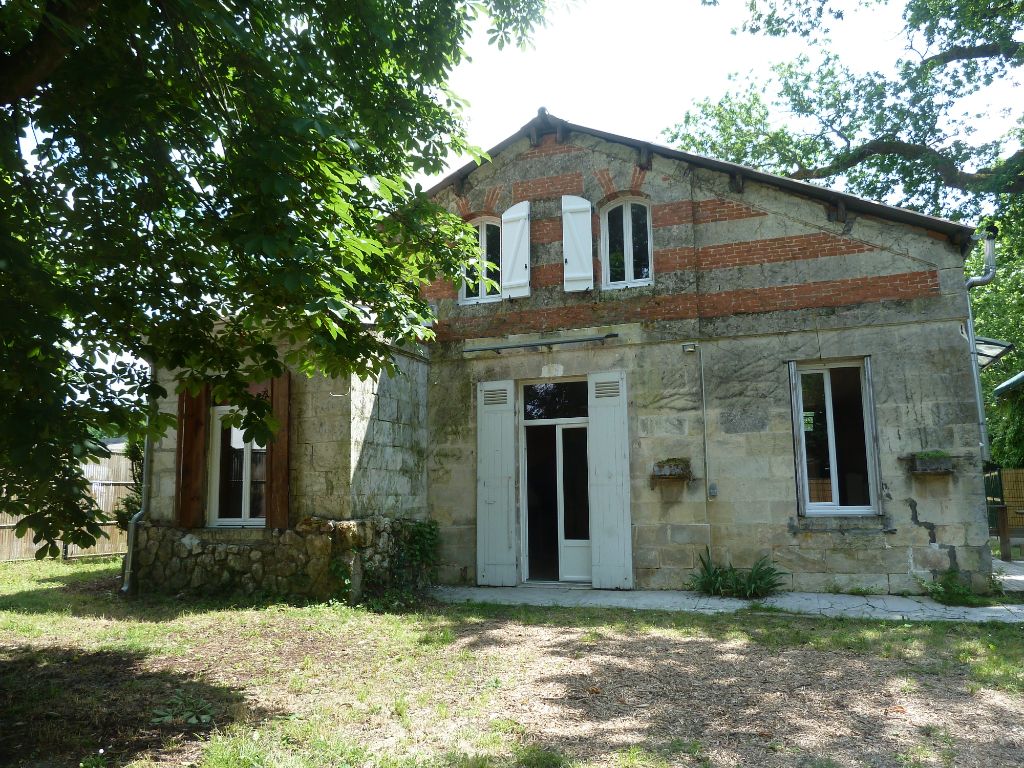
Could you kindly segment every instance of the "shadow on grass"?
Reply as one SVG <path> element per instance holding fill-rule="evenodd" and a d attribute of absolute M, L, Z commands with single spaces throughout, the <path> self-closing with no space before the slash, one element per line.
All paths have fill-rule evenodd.
<path fill-rule="evenodd" d="M 82 652 L 74 649 L 19 646 L 0 650 L 0 710 L 5 724 L 0 729 L 0 764 L 12 766 L 46 765 L 77 766 L 81 760 L 101 749 L 114 760 L 127 760 L 176 737 L 190 737 L 238 721 L 261 721 L 272 714 L 249 706 L 237 688 L 215 684 L 171 669 L 147 669 L 145 655 L 126 652 Z"/>
<path fill-rule="evenodd" d="M 744 640 L 772 649 L 807 647 L 821 651 L 845 651 L 884 658 L 912 661 L 924 665 L 968 668 L 974 660 L 983 657 L 992 665 L 1022 672 L 1003 679 L 983 682 L 1012 693 L 1024 693 L 1024 625 L 1004 623 L 930 622 L 818 617 L 741 611 L 729 614 L 707 614 L 603 608 L 566 608 L 464 603 L 432 606 L 431 613 L 446 617 L 458 633 L 478 622 L 505 620 L 550 627 L 610 628 L 629 633 L 644 633 L 667 630 L 688 634 L 706 634 L 719 641 Z M 478 637 L 475 642 L 483 646 L 491 643 L 486 637 Z"/>
<path fill-rule="evenodd" d="M 919 764 L 1012 765 L 1019 759 L 1019 698 L 983 695 L 974 699 L 971 677 L 988 687 L 1017 692 L 1023 689 L 1024 636 L 1019 626 L 836 620 L 743 614 L 721 616 L 604 610 L 461 605 L 435 609 L 435 633 L 448 630 L 453 648 L 477 652 L 484 658 L 515 642 L 541 643 L 547 660 L 538 667 L 533 687 L 548 694 L 535 704 L 527 702 L 527 740 L 577 760 L 603 760 L 615 753 L 620 767 L 630 763 L 624 745 L 634 746 L 637 766 L 665 767 L 674 743 L 696 762 L 709 757 L 714 765 L 798 766 L 851 765 L 894 766 Z M 515 624 L 555 628 L 532 642 Z M 906 762 L 918 752 L 929 755 L 925 762 Z"/>
<path fill-rule="evenodd" d="M 76 568 L 81 562 L 58 563 L 61 571 L 52 575 L 36 577 L 25 582 L 38 586 L 0 595 L 0 610 L 23 614 L 54 614 L 152 622 L 170 621 L 187 615 L 238 608 L 249 608 L 283 604 L 295 606 L 306 605 L 305 601 L 260 595 L 249 597 L 224 593 L 204 594 L 184 593 L 177 595 L 154 593 L 134 593 L 127 596 L 121 593 L 122 579 L 120 559 L 111 559 L 104 562 L 107 567 L 83 569 Z"/>

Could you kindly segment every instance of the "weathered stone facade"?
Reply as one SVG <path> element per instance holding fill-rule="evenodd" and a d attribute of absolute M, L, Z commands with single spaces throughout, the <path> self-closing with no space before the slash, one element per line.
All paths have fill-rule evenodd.
<path fill-rule="evenodd" d="M 427 358 L 417 350 L 395 350 L 396 376 L 362 380 L 355 376 L 339 378 L 291 376 L 289 439 L 290 524 L 311 516 L 340 520 L 383 514 L 424 520 L 426 516 L 426 471 L 425 467 Z M 174 524 L 176 434 L 172 430 L 154 446 L 150 519 L 161 524 Z M 176 413 L 176 399 L 169 398 L 159 404 L 163 412 Z M 173 390 L 170 373 L 162 372 L 169 390 Z"/>
<path fill-rule="evenodd" d="M 290 529 L 226 528 L 185 529 L 144 523 L 139 527 L 136 548 L 136 580 L 140 592 L 179 592 L 272 595 L 311 599 L 342 598 L 357 602 L 362 597 L 366 573 L 388 573 L 399 531 L 408 521 L 377 516 L 369 518 L 342 521 L 307 517 Z"/>
<path fill-rule="evenodd" d="M 812 591 L 863 589 L 885 593 L 920 592 L 919 581 L 955 566 L 982 587 L 991 568 L 969 350 L 962 329 L 967 313 L 962 251 L 936 232 L 852 212 L 840 218 L 827 204 L 750 180 L 738 187 L 727 174 L 654 153 L 649 170 L 641 169 L 638 148 L 578 131 L 557 137 L 553 130 L 532 145 L 528 134 L 509 143 L 486 164 L 438 193 L 441 200 L 468 219 L 493 214 L 522 199 L 531 199 L 531 296 L 475 306 L 458 303 L 454 289 L 439 283 L 432 288 L 440 319 L 430 370 L 428 484 L 431 515 L 442 525 L 445 581 L 475 581 L 476 508 L 464 500 L 473 496 L 476 465 L 475 385 L 489 381 L 559 381 L 615 369 L 627 372 L 633 571 L 638 588 L 681 588 L 706 546 L 716 560 L 746 567 L 765 554 L 789 574 L 787 586 Z M 798 511 L 788 362 L 871 360 L 881 499 L 878 514 L 864 517 L 803 517 Z M 654 280 L 648 287 L 601 289 L 600 209 L 621 195 L 644 199 L 652 212 Z M 593 201 L 594 289 L 576 294 L 563 291 L 560 197 L 566 193 Z M 921 477 L 910 475 L 904 456 L 936 448 L 956 457 L 952 475 Z M 672 457 L 688 457 L 700 478 L 692 482 L 651 480 L 654 463 Z M 472 348 L 616 334 L 604 342 L 474 353 Z"/>
<path fill-rule="evenodd" d="M 634 582 L 640 588 L 682 588 L 706 547 L 716 561 L 746 567 L 765 554 L 787 573 L 787 587 L 815 591 L 862 589 L 885 593 L 920 592 L 919 582 L 955 566 L 982 588 L 991 569 L 969 350 L 962 330 L 967 314 L 962 249 L 950 241 L 952 224 L 920 218 L 917 224 L 773 183 L 615 138 L 541 121 L 505 143 L 490 161 L 437 191 L 437 200 L 466 219 L 494 218 L 519 201 L 530 200 L 530 296 L 483 303 L 459 303 L 455 286 L 437 283 L 424 291 L 438 307 L 437 342 L 427 349 L 395 351 L 401 375 L 376 381 L 291 377 L 289 531 L 174 528 L 175 437 L 164 438 L 154 452 L 150 525 L 140 537 L 140 582 L 173 590 L 211 586 L 321 596 L 332 591 L 326 563 L 343 551 L 371 552 L 371 544 L 339 550 L 339 526 L 315 534 L 302 528 L 310 517 L 341 521 L 368 515 L 436 520 L 441 527 L 442 581 L 472 583 L 477 580 L 477 384 L 512 380 L 519 398 L 523 383 L 577 381 L 597 372 L 624 371 L 627 397 L 629 514 Z M 798 502 L 790 364 L 847 361 L 870 367 L 871 420 L 876 432 L 877 508 L 866 516 L 804 516 Z M 650 286 L 602 288 L 600 213 L 622 198 L 640 200 L 650 207 L 653 276 Z M 591 201 L 594 289 L 570 293 L 563 288 L 562 194 Z M 936 449 L 954 456 L 951 475 L 912 475 L 906 456 Z M 689 459 L 694 478 L 652 479 L 655 465 L 668 459 Z M 518 467 L 513 480 L 517 509 L 512 535 L 522 547 L 524 491 Z M 559 346 L 543 343 L 597 336 L 607 339 Z"/>

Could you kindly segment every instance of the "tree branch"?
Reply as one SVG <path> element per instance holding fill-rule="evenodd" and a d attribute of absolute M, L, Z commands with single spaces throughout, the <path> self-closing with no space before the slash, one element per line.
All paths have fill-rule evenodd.
<path fill-rule="evenodd" d="M 906 142 L 896 139 L 874 139 L 850 151 L 840 153 L 830 164 L 814 168 L 800 168 L 788 176 L 798 180 L 823 179 L 843 173 L 875 156 L 892 155 L 909 160 L 918 160 L 929 164 L 947 187 L 973 192 L 1010 193 L 1024 193 L 1024 148 L 1013 154 L 998 168 L 988 168 L 973 172 L 963 171 L 950 159 L 938 151 L 927 146 Z"/>
<path fill-rule="evenodd" d="M 5 106 L 27 97 L 39 86 L 45 83 L 74 47 L 77 33 L 83 29 L 100 4 L 101 0 L 48 0 L 44 8 L 41 20 L 31 40 L 23 47 L 0 57 L 0 106 Z"/>
<path fill-rule="evenodd" d="M 1015 41 L 1010 41 L 1006 43 L 992 43 L 975 46 L 956 46 L 924 59 L 921 64 L 922 68 L 941 66 L 957 61 L 962 61 L 997 57 L 1008 59 L 1015 57 L 1020 51 L 1023 43 Z"/>

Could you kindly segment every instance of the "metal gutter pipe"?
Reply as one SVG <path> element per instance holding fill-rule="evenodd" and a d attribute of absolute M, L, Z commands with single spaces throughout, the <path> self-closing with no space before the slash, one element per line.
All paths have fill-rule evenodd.
<path fill-rule="evenodd" d="M 990 283 L 994 280 L 996 272 L 995 253 L 995 239 L 998 234 L 998 229 L 995 224 L 991 224 L 986 227 L 985 241 L 984 239 L 985 270 L 982 275 L 971 277 L 965 281 L 965 285 L 968 291 L 975 287 L 985 285 Z"/>
<path fill-rule="evenodd" d="M 709 508 L 709 501 L 717 496 L 717 488 L 712 495 L 712 485 L 709 479 L 710 472 L 709 468 L 707 416 L 706 394 L 702 345 L 696 341 L 682 344 L 683 352 L 688 353 L 696 352 L 699 371 L 702 423 L 703 453 L 703 481 L 705 490 L 704 499 L 705 522 L 708 527 L 708 546 L 709 552 L 711 545 L 711 532 Z"/>
<path fill-rule="evenodd" d="M 150 503 L 151 487 L 151 470 L 153 443 L 151 431 L 155 404 L 150 398 L 148 405 L 147 414 L 147 432 L 144 445 L 141 499 L 140 509 L 129 520 L 127 536 L 127 550 L 125 561 L 123 584 L 120 591 L 123 596 L 129 595 L 133 588 L 133 565 L 138 523 L 148 515 Z"/>
<path fill-rule="evenodd" d="M 980 440 L 979 447 L 982 460 L 987 462 L 990 458 L 990 450 L 980 377 L 980 373 L 972 306 L 968 293 L 967 335 L 972 365 L 972 374 L 980 432 Z M 995 251 L 995 239 L 999 231 L 993 223 L 987 226 L 984 243 L 985 269 L 981 275 L 968 278 L 964 283 L 968 292 L 975 287 L 986 285 L 993 281 L 996 274 Z"/>

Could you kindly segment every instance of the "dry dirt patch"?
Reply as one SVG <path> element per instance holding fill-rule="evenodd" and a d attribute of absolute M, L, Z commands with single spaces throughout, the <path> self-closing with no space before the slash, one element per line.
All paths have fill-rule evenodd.
<path fill-rule="evenodd" d="M 858 653 L 815 650 L 811 647 L 770 648 L 745 639 L 717 637 L 700 631 L 632 630 L 609 626 L 597 630 L 526 623 L 502 617 L 453 623 L 450 629 L 437 630 L 435 616 L 426 627 L 397 640 L 386 632 L 374 639 L 294 633 L 275 663 L 264 652 L 257 657 L 263 676 L 258 683 L 209 665 L 204 672 L 229 686 L 248 686 L 256 707 L 330 718 L 337 732 L 377 752 L 428 755 L 493 751 L 499 742 L 483 737 L 497 730 L 512 734 L 517 743 L 538 744 L 577 762 L 622 764 L 625 751 L 641 746 L 650 760 L 686 765 L 747 766 L 1020 766 L 1024 740 L 1020 696 L 980 688 L 969 680 L 965 667 L 935 667 Z"/>
<path fill-rule="evenodd" d="M 18 565 L 0 585 L 0 706 L 7 728 L 0 736 L 0 764 L 72 766 L 102 746 L 116 766 L 140 759 L 167 765 L 202 764 L 211 739 L 248 739 L 260 732 L 263 766 L 280 764 L 276 756 L 301 752 L 301 765 L 329 766 L 339 749 L 371 755 L 350 764 L 419 768 L 562 768 L 569 762 L 631 768 L 665 768 L 670 765 L 829 768 L 848 766 L 987 768 L 1024 765 L 1024 675 L 1024 628 L 834 622 L 761 615 L 711 617 L 561 609 L 432 606 L 418 615 L 380 615 L 339 606 L 233 605 L 228 602 L 156 599 L 124 601 L 110 595 L 113 566 Z M 177 690 L 213 705 L 215 728 L 152 721 Z"/>
<path fill-rule="evenodd" d="M 927 676 L 908 675 L 904 662 L 802 648 L 777 650 L 742 641 L 655 633 L 605 632 L 598 640 L 561 628 L 498 626 L 488 630 L 489 653 L 522 660 L 516 683 L 500 696 L 498 710 L 525 726 L 526 732 L 548 746 L 575 758 L 600 762 L 636 744 L 647 745 L 653 752 L 673 742 L 700 742 L 701 753 L 715 765 L 789 766 L 829 759 L 837 765 L 893 765 L 1020 766 L 1024 741 L 1019 698 L 992 691 L 971 692 L 963 671 Z"/>

